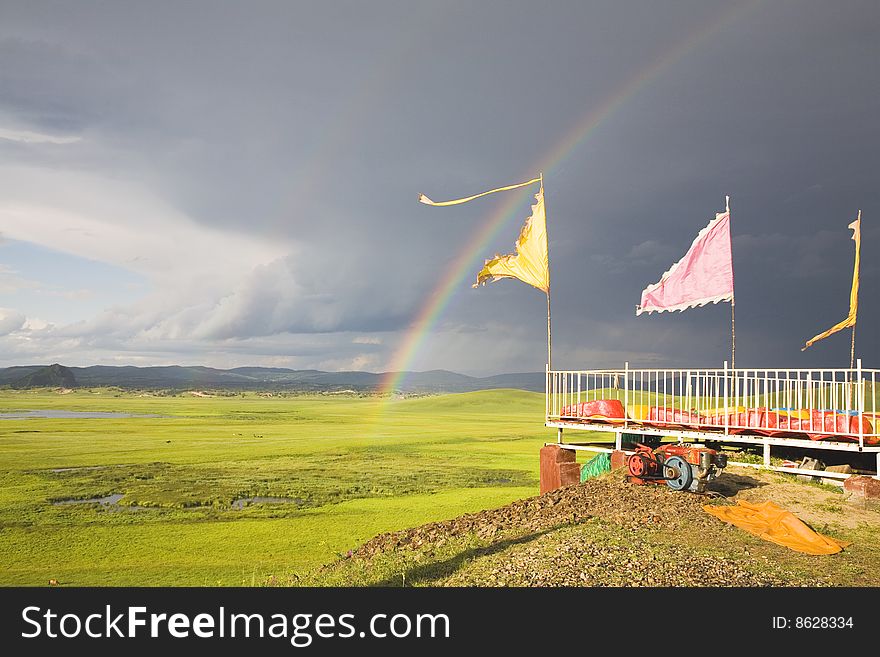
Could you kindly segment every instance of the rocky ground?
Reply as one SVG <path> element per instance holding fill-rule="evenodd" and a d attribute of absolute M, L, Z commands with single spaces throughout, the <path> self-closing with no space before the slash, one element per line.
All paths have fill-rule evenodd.
<path fill-rule="evenodd" d="M 580 523 L 595 517 L 609 520 L 623 526 L 636 527 L 647 525 L 674 529 L 685 524 L 704 526 L 714 525 L 718 522 L 703 511 L 702 506 L 708 501 L 706 496 L 687 494 L 673 494 L 664 486 L 634 486 L 626 482 L 622 476 L 611 475 L 575 486 L 559 489 L 537 497 L 521 500 L 500 508 L 462 516 L 450 520 L 377 536 L 359 548 L 354 554 L 360 557 L 369 557 L 388 550 L 413 549 L 472 532 L 481 538 L 491 538 L 504 529 L 516 528 L 523 532 L 538 532 L 563 525 Z"/>
<path fill-rule="evenodd" d="M 443 586 L 660 586 L 665 587 L 688 586 L 781 586 L 790 583 L 778 575 L 752 571 L 736 560 L 719 555 L 695 553 L 691 546 L 668 543 L 661 546 L 640 532 L 622 536 L 615 528 L 599 522 L 594 522 L 585 527 L 565 530 L 539 536 L 527 546 L 518 546 L 502 555 L 494 555 L 469 565 L 442 581 Z"/>
<path fill-rule="evenodd" d="M 704 494 L 675 492 L 662 485 L 634 486 L 620 473 L 609 473 L 602 477 L 498 508 L 405 530 L 379 535 L 307 579 L 289 583 L 317 585 L 539 586 L 769 586 L 879 585 L 877 571 L 880 548 L 880 511 L 848 505 L 839 489 L 796 481 L 792 476 L 773 473 L 730 469 Z M 793 511 L 817 530 L 854 543 L 839 555 L 817 557 L 800 554 L 760 539 L 724 523 L 702 510 L 705 504 L 733 504 L 736 498 L 758 501 L 769 498 Z"/>

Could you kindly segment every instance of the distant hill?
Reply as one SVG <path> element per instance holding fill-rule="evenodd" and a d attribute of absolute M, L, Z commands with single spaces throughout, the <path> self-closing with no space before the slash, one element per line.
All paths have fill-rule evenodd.
<path fill-rule="evenodd" d="M 25 373 L 15 379 L 9 384 L 11 388 L 22 389 L 37 387 L 55 387 L 72 388 L 77 386 L 77 382 L 74 374 L 70 369 L 59 364 L 53 364 L 49 366 L 39 367 Z"/>
<path fill-rule="evenodd" d="M 183 390 L 202 389 L 304 391 L 330 391 L 351 390 L 367 392 L 377 391 L 390 374 L 358 371 L 332 372 L 278 368 L 243 367 L 226 370 L 197 366 L 172 366 L 150 367 L 118 366 L 66 367 L 56 364 L 49 366 L 38 365 L 0 368 L 0 385 L 16 388 L 47 387 L 90 387 L 113 386 L 131 389 L 160 389 Z M 514 388 L 531 391 L 543 391 L 545 374 L 540 372 L 496 375 L 488 377 L 473 377 L 444 370 L 433 370 L 424 372 L 408 372 L 401 376 L 391 374 L 399 383 L 395 389 L 400 392 L 421 393 L 465 392 L 498 388 Z"/>

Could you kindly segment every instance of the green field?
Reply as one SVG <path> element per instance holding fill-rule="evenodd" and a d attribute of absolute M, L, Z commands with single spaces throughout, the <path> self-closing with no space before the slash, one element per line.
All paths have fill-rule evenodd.
<path fill-rule="evenodd" d="M 2 419 L 0 429 L 0 585 L 45 585 L 53 578 L 63 585 L 259 585 L 271 577 L 295 577 L 331 560 L 378 533 L 500 505 L 537 493 L 538 449 L 554 435 L 543 427 L 544 398 L 541 394 L 504 390 L 396 400 L 336 395 L 266 397 L 254 393 L 213 397 L 140 395 L 99 388 L 65 394 L 49 391 L 0 391 L 0 411 L 52 409 L 161 415 L 157 418 Z M 52 504 L 63 500 L 96 498 L 123 494 L 118 504 Z M 286 502 L 236 502 L 249 497 L 283 498 Z"/>

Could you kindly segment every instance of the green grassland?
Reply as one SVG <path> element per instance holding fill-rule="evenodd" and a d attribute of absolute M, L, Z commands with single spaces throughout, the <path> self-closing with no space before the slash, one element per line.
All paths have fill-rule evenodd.
<path fill-rule="evenodd" d="M 137 395 L 109 388 L 60 393 L 49 391 L 0 391 L 0 411 L 47 409 L 121 412 L 162 416 L 102 419 L 0 419 L 0 585 L 46 585 L 51 578 L 65 585 L 248 585 L 308 571 L 355 547 L 375 534 L 497 506 L 537 493 L 538 449 L 554 435 L 543 426 L 544 395 L 509 389 L 398 400 L 338 395 L 264 396 L 254 393 L 210 397 Z M 93 503 L 56 505 L 60 500 L 97 498 L 113 494 L 125 495 L 116 506 Z M 232 503 L 254 496 L 287 499 L 288 503 Z"/>

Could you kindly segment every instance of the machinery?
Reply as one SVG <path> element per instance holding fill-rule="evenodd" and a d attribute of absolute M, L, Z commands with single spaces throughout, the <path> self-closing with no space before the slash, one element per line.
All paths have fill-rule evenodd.
<path fill-rule="evenodd" d="M 672 490 L 688 490 L 694 492 L 703 492 L 709 482 L 718 477 L 727 464 L 727 457 L 716 450 L 691 444 L 665 444 L 653 449 L 645 444 L 638 444 L 635 452 L 627 459 L 628 479 L 633 484 L 666 483 Z"/>

